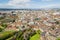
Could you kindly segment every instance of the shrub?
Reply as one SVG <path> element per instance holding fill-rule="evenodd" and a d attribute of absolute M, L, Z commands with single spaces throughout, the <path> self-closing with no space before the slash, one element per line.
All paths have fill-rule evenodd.
<path fill-rule="evenodd" d="M 6 31 L 4 32 L 0 32 L 0 40 L 4 40 L 12 36 L 17 32 L 15 31 Z"/>

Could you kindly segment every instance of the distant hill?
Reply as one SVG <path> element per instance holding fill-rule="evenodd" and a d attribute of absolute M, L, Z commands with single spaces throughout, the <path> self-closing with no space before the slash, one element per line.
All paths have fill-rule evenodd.
<path fill-rule="evenodd" d="M 44 10 L 44 9 L 46 10 L 45 8 L 43 9 L 42 7 L 41 9 L 11 9 L 11 8 L 0 8 L 0 11 L 11 11 L 11 10 Z M 49 9 L 52 9 L 52 10 L 60 10 L 60 8 L 49 8 Z M 48 8 L 47 8 L 48 9 Z"/>

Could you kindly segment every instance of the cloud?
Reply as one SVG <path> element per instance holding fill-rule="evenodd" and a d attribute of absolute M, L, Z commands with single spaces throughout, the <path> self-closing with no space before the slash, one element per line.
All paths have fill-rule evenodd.
<path fill-rule="evenodd" d="M 11 3 L 19 3 L 22 2 L 20 3 L 25 2 L 30 2 L 32 0 L 10 0 Z"/>
<path fill-rule="evenodd" d="M 13 5 L 24 4 L 31 1 L 32 0 L 10 0 L 8 3 L 8 5 Z"/>
<path fill-rule="evenodd" d="M 8 2 L 4 4 L 0 4 L 0 8 L 27 8 L 31 5 L 28 3 L 32 1 L 30 0 L 9 0 Z"/>
<path fill-rule="evenodd" d="M 52 0 L 41 0 L 44 1 L 54 1 Z"/>
<path fill-rule="evenodd" d="M 32 0 L 9 0 L 8 2 L 4 4 L 0 4 L 0 8 L 49 8 L 60 7 L 60 4 L 47 4 L 45 5 L 41 4 L 31 3 Z M 51 0 L 42 0 L 45 1 L 53 1 Z"/>
<path fill-rule="evenodd" d="M 60 4 L 48 4 L 50 5 L 45 5 L 39 7 L 41 8 L 60 8 Z"/>
<path fill-rule="evenodd" d="M 23 8 L 37 8 L 35 9 L 39 8 L 37 9 L 42 8 L 60 8 L 60 4 L 52 4 L 44 5 L 34 4 L 30 4 L 24 3 L 26 4 L 21 4 L 15 5 L 17 4 L 14 5 L 10 5 L 6 4 L 2 5 L 4 4 L 0 4 L 0 8 L 18 8 L 16 9 Z"/>

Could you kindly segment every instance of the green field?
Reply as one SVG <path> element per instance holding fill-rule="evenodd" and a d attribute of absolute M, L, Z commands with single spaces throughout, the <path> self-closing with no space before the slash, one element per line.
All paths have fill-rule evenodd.
<path fill-rule="evenodd" d="M 39 40 L 40 38 L 40 34 L 36 34 L 29 39 L 31 40 Z"/>
<path fill-rule="evenodd" d="M 55 40 L 60 40 L 60 37 L 59 37 Z"/>

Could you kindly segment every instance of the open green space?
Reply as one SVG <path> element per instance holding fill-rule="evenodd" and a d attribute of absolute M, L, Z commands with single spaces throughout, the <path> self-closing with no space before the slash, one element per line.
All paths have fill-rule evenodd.
<path fill-rule="evenodd" d="M 60 37 L 59 37 L 55 40 L 60 40 Z"/>
<path fill-rule="evenodd" d="M 40 38 L 40 34 L 36 34 L 29 39 L 31 40 L 39 40 Z"/>

